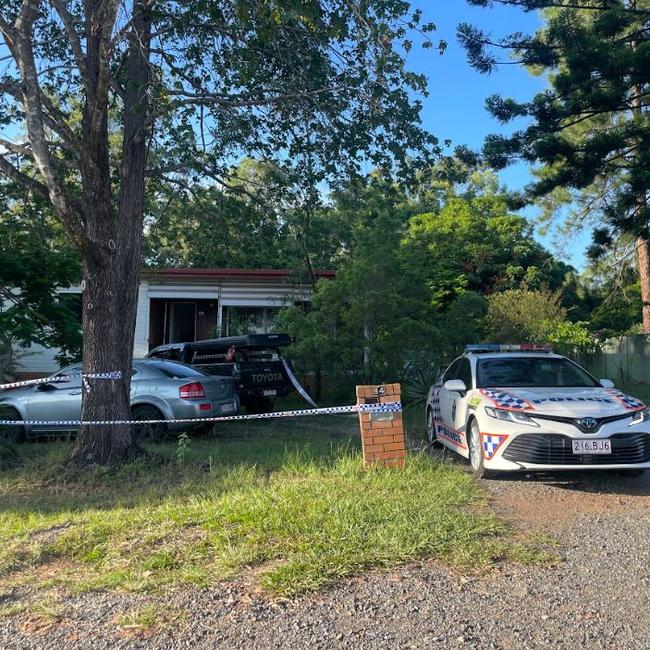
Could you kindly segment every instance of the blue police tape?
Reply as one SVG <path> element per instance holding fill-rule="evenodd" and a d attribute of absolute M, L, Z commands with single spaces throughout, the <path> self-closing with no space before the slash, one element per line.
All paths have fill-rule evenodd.
<path fill-rule="evenodd" d="M 102 373 L 81 373 L 36 379 L 0 384 L 0 390 L 6 390 L 44 384 L 69 382 L 74 377 L 81 377 L 85 387 L 88 392 L 91 390 L 88 379 L 109 380 L 118 380 L 122 378 L 121 370 Z"/>
<path fill-rule="evenodd" d="M 71 420 L 61 421 L 33 420 L 0 420 L 0 426 L 53 426 L 62 427 L 67 426 L 76 428 L 82 426 L 94 426 L 160 424 L 195 424 L 213 422 L 221 422 L 309 416 L 324 415 L 334 415 L 352 413 L 371 413 L 402 412 L 401 401 L 383 404 L 366 404 L 299 410 L 282 411 L 269 413 L 211 417 L 202 418 L 142 420 L 116 420 L 94 421 Z"/>

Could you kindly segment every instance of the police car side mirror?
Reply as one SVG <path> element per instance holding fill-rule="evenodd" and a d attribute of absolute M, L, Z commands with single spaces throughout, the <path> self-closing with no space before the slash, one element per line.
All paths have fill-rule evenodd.
<path fill-rule="evenodd" d="M 456 379 L 446 381 L 443 385 L 443 388 L 449 392 L 465 393 L 468 390 L 465 384 L 462 380 Z"/>
<path fill-rule="evenodd" d="M 610 389 L 615 387 L 615 386 L 614 382 L 608 379 L 604 378 L 599 380 L 600 383 L 603 388 Z"/>

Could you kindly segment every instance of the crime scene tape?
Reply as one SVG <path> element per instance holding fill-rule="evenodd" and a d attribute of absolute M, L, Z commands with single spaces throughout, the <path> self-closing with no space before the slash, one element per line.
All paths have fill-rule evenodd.
<path fill-rule="evenodd" d="M 317 404 L 313 400 L 297 379 L 284 357 L 279 357 L 282 363 L 285 371 L 296 391 L 314 408 L 318 408 Z"/>
<path fill-rule="evenodd" d="M 149 424 L 196 424 L 212 422 L 221 422 L 309 416 L 326 415 L 334 415 L 352 413 L 371 413 L 402 412 L 401 401 L 381 404 L 360 404 L 312 409 L 280 411 L 270 413 L 227 416 L 221 416 L 202 418 L 170 419 L 138 420 L 116 420 L 94 421 L 70 420 L 61 421 L 35 420 L 0 420 L 0 426 L 55 426 L 60 427 L 67 426 L 76 428 L 82 426 L 138 425 Z"/>
<path fill-rule="evenodd" d="M 0 390 L 5 390 L 19 388 L 36 385 L 44 384 L 69 382 L 74 377 L 81 377 L 87 390 L 90 391 L 90 385 L 87 381 L 88 379 L 109 380 L 117 380 L 121 379 L 122 375 L 121 371 L 114 371 L 103 373 L 81 373 L 36 379 L 19 381 L 10 383 L 0 384 Z"/>

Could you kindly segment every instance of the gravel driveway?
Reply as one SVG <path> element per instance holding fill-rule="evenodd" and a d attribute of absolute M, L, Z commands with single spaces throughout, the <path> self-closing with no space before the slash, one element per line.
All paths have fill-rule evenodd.
<path fill-rule="evenodd" d="M 650 477 L 635 479 L 585 475 L 559 476 L 531 479 L 523 478 L 485 482 L 496 511 L 525 527 L 549 533 L 558 539 L 563 560 L 557 567 L 502 566 L 483 576 L 464 575 L 430 561 L 393 571 L 371 573 L 312 596 L 290 601 L 268 601 L 243 583 L 206 590 L 182 590 L 162 598 L 125 594 L 88 594 L 66 599 L 62 614 L 54 617 L 20 616 L 0 622 L 0 648 L 388 648 L 649 648 L 650 640 Z M 155 629 L 126 624 L 120 616 L 153 605 L 158 612 L 167 612 L 169 621 Z"/>

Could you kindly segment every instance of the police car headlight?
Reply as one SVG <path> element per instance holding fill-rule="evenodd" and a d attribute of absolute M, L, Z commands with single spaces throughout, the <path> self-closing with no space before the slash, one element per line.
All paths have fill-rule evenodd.
<path fill-rule="evenodd" d="M 638 411 L 634 414 L 629 426 L 637 425 L 644 422 L 650 420 L 650 409 L 648 408 Z"/>
<path fill-rule="evenodd" d="M 490 417 L 501 420 L 538 427 L 540 425 L 534 421 L 530 416 L 523 412 L 505 410 L 486 406 L 485 411 Z"/>

